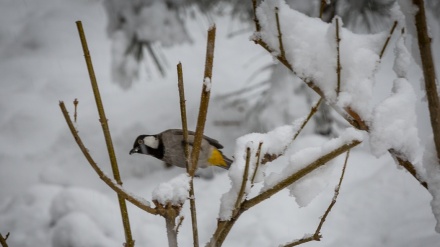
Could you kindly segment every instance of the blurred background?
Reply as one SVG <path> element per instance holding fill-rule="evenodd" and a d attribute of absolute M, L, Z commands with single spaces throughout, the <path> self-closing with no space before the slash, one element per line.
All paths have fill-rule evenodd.
<path fill-rule="evenodd" d="M 128 155 L 135 137 L 141 134 L 154 134 L 169 128 L 181 128 L 176 67 L 182 61 L 190 129 L 194 130 L 203 78 L 207 28 L 215 22 L 217 31 L 210 106 L 205 134 L 217 139 L 225 146 L 224 153 L 229 156 L 233 154 L 236 138 L 251 132 L 266 132 L 308 114 L 310 108 L 318 98 L 315 93 L 250 39 L 254 29 L 251 1 L 229 0 L 218 1 L 196 0 L 38 0 L 0 0 L 0 232 L 4 235 L 10 231 L 9 246 L 120 246 L 124 239 L 116 196 L 94 173 L 73 140 L 58 106 L 60 100 L 65 101 L 72 117 L 74 98 L 79 100 L 76 126 L 83 141 L 100 167 L 110 174 L 110 166 L 75 22 L 82 20 L 110 127 L 125 188 L 149 200 L 154 187 L 185 171 L 179 168 L 168 168 L 152 157 Z M 340 196 L 322 231 L 324 239 L 309 246 L 439 246 L 440 236 L 434 232 L 435 220 L 430 207 L 431 195 L 404 171 L 398 168 L 389 156 L 375 157 L 369 154 L 365 144 L 352 153 Z M 322 214 L 333 196 L 333 189 L 338 180 L 343 159 L 339 157 L 333 170 L 329 171 L 326 186 L 307 207 L 302 208 L 285 191 L 248 212 L 239 220 L 226 240 L 225 246 L 276 246 L 314 231 Z M 356 33 L 365 34 L 389 31 L 393 22 L 389 13 L 396 0 L 331 0 L 324 10 L 322 19 L 328 23 L 336 15 L 341 16 L 345 27 Z M 211 168 L 200 172 L 200 178 L 195 181 L 201 244 L 207 242 L 215 228 L 221 195 L 229 190 L 230 182 L 226 172 Z M 329 106 L 322 104 L 318 112 L 289 152 L 316 145 L 338 135 L 347 125 Z M 130 205 L 129 209 L 136 246 L 167 246 L 163 218 L 149 215 Z M 416 55 L 408 76 L 419 98 L 417 106 L 419 136 L 423 143 L 432 134 L 418 59 Z M 392 70 L 395 39 L 392 39 L 376 77 L 375 101 L 379 102 L 391 93 L 392 82 L 396 77 Z M 440 26 L 440 3 L 435 0 L 427 0 L 426 5 L 437 68 L 440 60 L 439 30 Z M 321 0 L 289 0 L 290 7 L 312 17 L 319 16 Z M 189 217 L 185 218 L 179 236 L 180 246 L 192 246 L 192 240 Z M 286 161 L 281 159 L 268 167 L 268 172 L 281 170 Z M 411 47 L 417 41 L 409 36 L 407 41 Z M 182 214 L 190 216 L 186 205 Z M 409 1 L 400 1 L 403 7 Z"/>

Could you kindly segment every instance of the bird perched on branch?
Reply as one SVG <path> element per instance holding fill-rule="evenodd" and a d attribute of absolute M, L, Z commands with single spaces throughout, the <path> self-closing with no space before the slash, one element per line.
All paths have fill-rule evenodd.
<path fill-rule="evenodd" d="M 169 129 L 158 134 L 152 135 L 141 135 L 137 137 L 129 154 L 138 153 L 152 156 L 163 161 L 167 164 L 185 168 L 186 166 L 186 162 L 184 150 L 185 144 L 183 136 L 183 131 L 180 129 Z M 218 141 L 207 136 L 203 136 L 197 167 L 204 168 L 211 166 L 217 166 L 228 170 L 232 162 L 232 160 L 228 158 L 220 151 L 223 147 Z M 195 132 L 191 131 L 188 131 L 188 143 L 191 156 L 191 154 L 194 141 Z"/>

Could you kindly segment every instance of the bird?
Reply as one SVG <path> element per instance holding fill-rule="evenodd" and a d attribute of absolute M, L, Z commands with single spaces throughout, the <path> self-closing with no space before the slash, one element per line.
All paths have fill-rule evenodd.
<path fill-rule="evenodd" d="M 132 148 L 129 153 L 130 155 L 134 153 L 149 155 L 163 161 L 168 165 L 172 165 L 183 168 L 186 168 L 186 162 L 184 150 L 185 144 L 183 136 L 183 131 L 180 129 L 169 129 L 160 133 L 152 135 L 140 135 L 136 138 Z M 227 157 L 219 150 L 224 147 L 216 140 L 207 136 L 203 136 L 197 167 L 202 168 L 206 168 L 211 166 L 215 166 L 227 169 L 231 166 L 232 160 Z M 191 155 L 195 132 L 191 131 L 188 131 L 188 143 Z"/>

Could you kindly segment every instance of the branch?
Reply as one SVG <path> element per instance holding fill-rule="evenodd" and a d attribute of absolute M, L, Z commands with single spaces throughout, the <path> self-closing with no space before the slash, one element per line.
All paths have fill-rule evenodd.
<path fill-rule="evenodd" d="M 275 154 L 269 155 L 271 154 L 265 154 L 262 161 L 261 162 L 263 165 L 276 159 L 285 153 L 285 152 L 290 145 L 298 136 L 304 128 L 311 118 L 317 111 L 319 106 L 321 103 L 323 98 L 320 98 L 316 104 L 312 107 L 307 117 L 304 121 L 299 129 L 295 134 L 291 142 L 286 146 L 284 148 L 283 152 L 282 152 L 279 154 Z"/>
<path fill-rule="evenodd" d="M 212 73 L 214 54 L 216 28 L 213 24 L 208 31 L 207 44 L 205 64 L 204 78 L 203 81 L 204 81 L 201 95 L 201 99 L 197 124 L 192 152 L 191 157 L 192 167 L 191 165 L 190 175 L 194 176 L 195 171 L 197 168 L 197 163 L 200 151 L 201 143 L 203 138 L 203 134 L 206 121 L 206 119 L 209 103 L 210 91 L 205 82 L 209 79 L 209 83 L 212 83 Z"/>
<path fill-rule="evenodd" d="M 248 179 L 249 168 L 250 162 L 250 149 L 248 146 L 246 149 L 246 160 L 245 167 L 242 178 L 242 182 L 237 198 L 234 209 L 234 212 L 232 213 L 233 217 L 240 209 L 243 198 L 245 196 L 245 192 L 246 186 Z"/>
<path fill-rule="evenodd" d="M 157 210 L 151 207 L 147 204 L 141 201 L 125 191 L 125 190 L 113 180 L 106 175 L 98 166 L 91 156 L 87 149 L 84 145 L 79 135 L 72 122 L 65 106 L 64 102 L 60 101 L 59 105 L 69 128 L 75 140 L 83 154 L 89 163 L 101 179 L 112 189 L 120 196 L 139 208 L 151 214 L 156 215 L 158 214 Z"/>
<path fill-rule="evenodd" d="M 275 7 L 275 13 L 277 29 L 278 33 L 279 47 L 280 51 L 280 55 L 281 57 L 285 57 L 285 52 L 282 39 L 282 34 L 280 24 L 279 17 L 279 13 L 278 15 L 279 10 L 278 7 Z"/>
<path fill-rule="evenodd" d="M 263 143 L 264 142 L 260 142 L 257 150 L 256 157 L 257 158 L 255 168 L 253 174 L 251 178 L 251 186 L 255 185 L 254 184 L 254 181 L 261 161 L 260 156 L 261 158 L 261 150 Z"/>
<path fill-rule="evenodd" d="M 8 247 L 8 245 L 6 241 L 8 238 L 10 234 L 9 231 L 4 238 L 0 232 L 0 243 L 2 247 Z"/>
<path fill-rule="evenodd" d="M 319 17 L 321 19 L 322 19 L 325 8 L 327 4 L 326 5 L 326 0 L 321 0 L 320 8 Z"/>
<path fill-rule="evenodd" d="M 307 242 L 314 241 L 319 241 L 323 237 L 320 233 L 322 227 L 326 219 L 336 202 L 342 182 L 344 177 L 348 159 L 349 157 L 350 150 L 346 151 L 346 155 L 339 182 L 335 189 L 334 196 L 332 200 L 327 209 L 323 215 L 314 234 L 292 242 L 283 246 L 284 247 L 290 247 L 299 245 Z"/>
<path fill-rule="evenodd" d="M 379 58 L 382 59 L 383 56 L 385 51 L 394 32 L 396 27 L 397 27 L 398 22 L 396 21 L 394 21 L 393 25 L 385 42 L 381 50 Z"/>
<path fill-rule="evenodd" d="M 102 130 L 104 133 L 105 141 L 112 168 L 114 178 L 119 185 L 122 186 L 122 182 L 119 173 L 118 163 L 116 159 L 116 155 L 113 146 L 113 144 L 104 110 L 104 107 L 101 100 L 101 97 L 93 68 L 92 60 L 87 43 L 86 37 L 83 29 L 81 21 L 77 21 L 76 24 L 84 53 L 84 57 L 87 65 L 87 69 L 89 72 L 90 81 L 92 85 L 93 93 L 95 97 L 96 105 L 98 109 L 99 116 L 99 120 L 101 123 Z M 124 199 L 121 195 L 118 194 L 119 207 L 121 211 L 122 221 L 123 226 L 124 224 L 125 239 L 127 247 L 134 247 L 134 242 L 133 238 L 131 234 L 130 224 L 130 220 L 128 216 L 127 206 Z"/>
<path fill-rule="evenodd" d="M 79 102 L 76 97 L 74 101 L 73 100 L 74 108 L 74 122 L 77 123 L 77 107 Z"/>
<path fill-rule="evenodd" d="M 258 18 L 257 19 L 256 11 L 257 5 L 256 0 L 252 0 L 253 12 L 254 16 L 253 20 L 255 24 L 256 31 L 259 32 L 261 29 Z"/>
<path fill-rule="evenodd" d="M 359 114 L 350 107 L 346 107 L 342 109 L 333 102 L 326 102 L 351 125 L 356 128 L 360 130 L 369 131 L 369 127 L 367 123 L 359 116 Z M 299 76 L 294 69 L 290 64 L 286 58 L 279 55 L 275 57 L 284 65 L 307 84 L 311 88 L 323 98 L 326 99 L 324 94 L 320 88 L 316 86 L 312 79 Z M 435 114 L 431 114 L 431 122 L 434 130 L 435 136 L 436 147 L 440 148 L 440 106 L 438 108 L 434 107 L 430 107 L 430 111 L 436 112 Z M 416 180 L 417 180 L 426 188 L 428 188 L 427 184 L 419 177 L 415 169 L 413 164 L 408 161 L 404 161 L 389 150 L 392 157 L 399 161 L 400 166 L 401 165 L 410 172 Z M 257 38 L 253 40 L 256 44 L 258 44 L 270 53 L 272 54 L 275 51 L 267 45 L 261 38 Z M 433 96 L 434 92 L 437 92 L 437 89 L 429 89 L 425 86 L 427 90 L 427 94 L 432 96 L 427 97 L 429 103 L 429 97 L 437 98 L 437 102 L 440 104 L 437 97 Z M 434 84 L 430 84 L 429 88 L 435 87 L 435 82 Z M 437 152 L 439 157 L 440 150 Z M 415 1 L 422 1 L 420 0 L 412 0 Z M 426 19 L 425 22 L 426 25 Z"/>
<path fill-rule="evenodd" d="M 337 66 L 336 70 L 337 78 L 337 88 L 336 92 L 338 97 L 340 92 L 341 78 L 341 71 L 340 54 L 340 40 L 341 42 L 339 27 L 339 17 L 336 17 L 335 22 L 336 20 L 336 41 L 337 59 Z"/>
<path fill-rule="evenodd" d="M 115 153 L 108 124 L 107 119 L 105 115 L 104 108 L 101 99 L 97 82 L 94 71 L 93 66 L 86 39 L 84 31 L 82 25 L 81 20 L 76 22 L 80 38 L 88 71 L 98 111 L 100 118 L 101 125 L 104 135 L 106 143 L 114 178 L 118 184 L 118 185 L 122 186 L 122 182 L 120 176 Z M 126 245 L 128 247 L 134 247 L 134 241 L 132 237 L 129 218 L 125 200 L 118 194 L 118 199 L 125 233 Z"/>
<path fill-rule="evenodd" d="M 427 24 L 426 19 L 424 1 L 422 0 L 413 0 L 413 3 L 417 6 L 419 10 L 415 16 L 415 20 L 418 37 L 418 43 L 422 62 L 423 72 L 425 83 L 425 90 L 427 95 L 431 124 L 433 130 L 434 140 L 435 145 L 437 154 L 437 161 L 440 166 L 440 102 L 438 93 L 438 89 L 436 83 L 436 78 L 434 62 L 432 55 L 431 46 L 431 38 L 430 38 Z"/>
<path fill-rule="evenodd" d="M 180 213 L 182 206 L 183 205 L 172 205 L 170 202 L 165 205 L 160 204 L 157 200 L 152 202 L 156 205 L 156 208 L 158 212 L 158 214 L 165 218 L 167 234 L 168 242 L 169 247 L 176 247 L 178 246 L 177 237 L 178 230 L 178 226 L 176 226 L 176 219 Z"/>
<path fill-rule="evenodd" d="M 183 77 L 182 65 L 180 62 L 177 66 L 178 80 L 178 84 L 180 103 L 181 117 L 183 134 L 184 142 L 184 149 L 186 161 L 186 172 L 190 175 L 190 179 L 189 183 L 190 185 L 189 196 L 191 216 L 193 237 L 194 246 L 196 247 L 199 246 L 198 235 L 197 217 L 195 200 L 195 196 L 193 180 L 194 176 L 191 176 L 191 173 L 189 157 L 190 154 L 188 140 L 188 133 L 187 120 L 184 88 Z"/>
<path fill-rule="evenodd" d="M 207 246 L 211 247 L 214 246 L 221 246 L 232 227 L 241 215 L 242 213 L 272 196 L 293 183 L 297 181 L 311 172 L 320 167 L 324 165 L 329 161 L 341 154 L 348 151 L 362 142 L 353 139 L 350 143 L 345 143 L 323 155 L 303 168 L 278 183 L 271 188 L 265 191 L 251 199 L 244 201 L 241 205 L 241 207 L 234 217 L 233 217 L 228 221 L 219 221 L 217 228 L 213 236 Z"/>

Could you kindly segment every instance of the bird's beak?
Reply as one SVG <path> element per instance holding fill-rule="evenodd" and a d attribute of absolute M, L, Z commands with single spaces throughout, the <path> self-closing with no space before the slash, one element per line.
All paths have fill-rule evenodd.
<path fill-rule="evenodd" d="M 138 152 L 138 148 L 135 148 L 131 149 L 129 153 L 130 155 L 134 153 L 137 153 Z"/>

